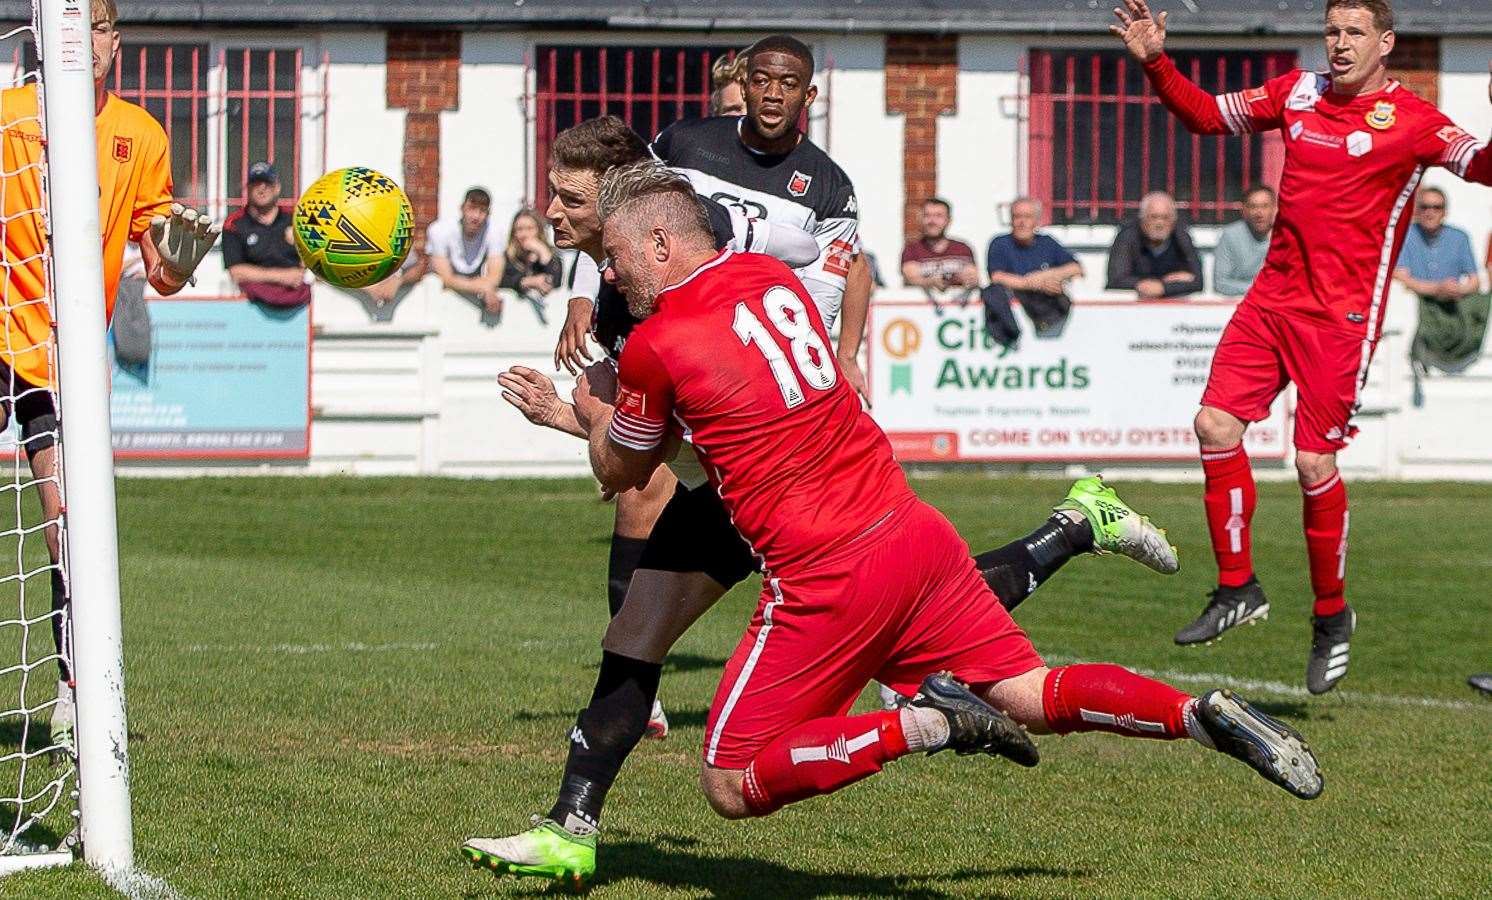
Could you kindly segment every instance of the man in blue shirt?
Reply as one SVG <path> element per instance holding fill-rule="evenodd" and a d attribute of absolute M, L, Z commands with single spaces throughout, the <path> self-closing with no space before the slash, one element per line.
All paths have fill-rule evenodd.
<path fill-rule="evenodd" d="M 1446 216 L 1446 196 L 1440 189 L 1431 187 L 1420 190 L 1415 209 L 1415 221 L 1408 231 L 1398 262 L 1394 277 L 1409 290 L 1427 300 L 1454 302 L 1477 292 L 1479 285 L 1478 269 L 1467 232 L 1444 224 Z"/>
<path fill-rule="evenodd" d="M 987 250 L 987 268 L 990 284 L 983 293 L 991 332 L 1003 345 L 1013 343 L 1019 331 L 1008 309 L 1012 297 L 1019 302 L 1035 326 L 1038 337 L 1056 337 L 1063 330 L 1071 308 L 1071 301 L 1066 295 L 1066 282 L 1083 274 L 1082 267 L 1071 253 L 1053 238 L 1037 232 L 1041 211 L 1038 201 L 1022 196 L 1011 205 L 1011 232 L 992 239 Z M 1001 331 L 1011 332 L 1003 340 Z"/>

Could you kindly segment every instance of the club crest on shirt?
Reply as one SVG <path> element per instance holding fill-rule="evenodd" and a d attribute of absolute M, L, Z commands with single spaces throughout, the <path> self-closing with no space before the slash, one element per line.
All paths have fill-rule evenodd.
<path fill-rule="evenodd" d="M 1392 102 L 1384 101 L 1375 102 L 1374 108 L 1365 115 L 1365 120 L 1369 126 L 1377 130 L 1385 130 L 1393 126 L 1396 120 L 1395 113 L 1396 107 Z"/>
<path fill-rule="evenodd" d="M 809 189 L 812 180 L 812 176 L 805 174 L 800 171 L 794 170 L 787 184 L 787 190 L 789 194 L 795 197 L 801 197 L 805 195 Z"/>
<path fill-rule="evenodd" d="M 112 149 L 112 155 L 115 161 L 122 163 L 129 161 L 132 155 L 132 138 L 123 136 L 115 136 L 113 140 Z"/>

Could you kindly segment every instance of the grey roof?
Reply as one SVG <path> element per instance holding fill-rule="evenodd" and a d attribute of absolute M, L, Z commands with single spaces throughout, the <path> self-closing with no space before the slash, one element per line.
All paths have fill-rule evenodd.
<path fill-rule="evenodd" d="M 290 25 L 351 25 L 670 28 L 692 30 L 790 28 L 797 31 L 864 31 L 1100 33 L 1108 26 L 1113 0 L 631 0 L 382 0 L 120 0 L 121 16 L 124 22 L 279 27 Z M 1198 34 L 1314 34 L 1320 29 L 1325 0 L 1153 0 L 1154 8 L 1169 10 L 1171 32 Z M 1400 33 L 1439 34 L 1492 34 L 1492 0 L 1395 0 Z M 0 17 L 14 19 L 29 18 L 29 4 L 0 0 Z"/>

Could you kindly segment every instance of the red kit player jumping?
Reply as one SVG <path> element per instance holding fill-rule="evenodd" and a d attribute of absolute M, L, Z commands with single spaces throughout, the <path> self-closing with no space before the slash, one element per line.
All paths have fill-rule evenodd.
<path fill-rule="evenodd" d="M 1268 602 L 1254 574 L 1250 546 L 1256 487 L 1241 440 L 1248 423 L 1265 418 L 1272 402 L 1290 381 L 1298 390 L 1294 437 L 1314 605 L 1314 631 L 1306 678 L 1311 693 L 1327 693 L 1346 673 L 1355 615 L 1344 599 L 1348 522 L 1347 492 L 1336 467 L 1336 454 L 1357 431 L 1351 423 L 1382 326 L 1390 276 L 1408 227 L 1415 191 L 1425 168 L 1439 165 L 1468 181 L 1492 185 L 1492 150 L 1388 75 L 1384 61 L 1394 47 L 1393 16 L 1388 0 L 1328 0 L 1325 6 L 1327 73 L 1294 71 L 1248 90 L 1214 97 L 1186 79 L 1164 52 L 1166 13 L 1153 18 L 1144 0 L 1127 0 L 1111 30 L 1143 64 L 1149 81 L 1168 109 L 1195 132 L 1220 135 L 1280 130 L 1286 153 L 1279 193 L 1279 209 L 1264 266 L 1221 337 L 1195 426 L 1201 444 L 1207 519 L 1219 570 L 1219 584 L 1201 615 L 1174 637 L 1179 645 L 1211 642 L 1232 626 L 1267 616 Z"/>
<path fill-rule="evenodd" d="M 717 250 L 689 182 L 661 168 L 642 165 L 611 171 L 601 187 L 607 276 L 625 290 L 634 316 L 644 320 L 629 336 L 614 381 L 609 368 L 592 367 L 576 392 L 577 416 L 589 434 L 592 466 L 605 488 L 615 490 L 641 483 L 679 445 L 669 436 L 685 427 L 739 532 L 764 562 L 763 592 L 756 613 L 726 667 L 706 723 L 702 787 L 713 809 L 727 818 L 767 815 L 792 802 L 837 790 L 910 753 L 944 750 L 1004 756 L 1027 766 L 1037 763 L 1037 750 L 1020 726 L 1038 732 L 1102 731 L 1158 739 L 1193 739 L 1239 758 L 1291 793 L 1309 800 L 1323 789 L 1316 761 L 1297 733 L 1223 690 L 1197 698 L 1113 664 L 1048 667 L 988 588 L 951 523 L 912 493 L 884 437 L 841 374 L 816 307 L 791 270 L 771 257 Z M 915 698 L 903 709 L 848 716 L 852 703 L 872 678 Z"/>

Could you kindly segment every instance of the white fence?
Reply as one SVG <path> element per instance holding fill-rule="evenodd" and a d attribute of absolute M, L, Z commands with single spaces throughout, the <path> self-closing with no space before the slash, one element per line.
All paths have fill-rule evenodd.
<path fill-rule="evenodd" d="M 495 376 L 511 365 L 522 364 L 553 375 L 552 351 L 565 310 L 561 294 L 550 298 L 544 325 L 530 304 L 509 300 L 500 323 L 487 323 L 478 309 L 427 277 L 391 310 L 375 311 L 357 297 L 318 285 L 314 308 L 311 456 L 308 460 L 262 464 L 120 462 L 121 472 L 259 471 L 322 474 L 427 474 L 492 477 L 583 474 L 587 470 L 581 441 L 530 425 L 500 399 Z M 1416 310 L 1413 297 L 1395 296 L 1390 304 L 1386 333 L 1373 366 L 1356 443 L 1342 455 L 1342 467 L 1357 477 L 1492 479 L 1492 360 L 1487 357 L 1462 376 L 1433 378 L 1424 383 L 1424 406 L 1412 407 L 1412 380 L 1407 355 Z M 1059 341 L 1070 342 L 1076 354 L 1111 353 L 1110 335 L 1079 327 L 1085 308 L 1081 301 L 1074 311 L 1074 326 Z M 1196 477 L 1200 468 L 1189 460 L 1172 463 L 1126 463 L 1142 475 Z M 1165 331 L 1169 319 L 1156 308 L 1138 304 L 1125 313 Z M 921 297 L 902 290 L 884 290 L 875 301 L 889 309 Z M 199 290 L 212 294 L 230 287 L 209 277 Z M 871 354 L 878 370 L 892 362 L 886 353 Z M 573 381 L 562 373 L 555 378 L 565 396 Z M 1175 426 L 1188 428 L 1191 413 L 1182 411 Z M 1104 340 L 1102 348 L 1083 345 Z M 977 314 L 977 302 L 965 312 Z"/>

